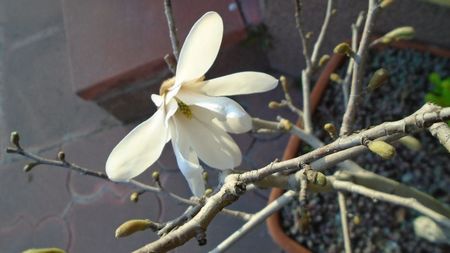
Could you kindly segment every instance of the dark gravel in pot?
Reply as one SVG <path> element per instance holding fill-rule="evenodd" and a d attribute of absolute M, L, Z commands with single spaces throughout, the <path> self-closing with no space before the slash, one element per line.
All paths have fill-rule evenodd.
<path fill-rule="evenodd" d="M 423 105 L 425 93 L 432 88 L 427 76 L 434 71 L 445 77 L 450 76 L 450 60 L 412 50 L 388 49 L 381 51 L 371 52 L 367 66 L 366 76 L 364 83 L 368 83 L 370 75 L 382 66 L 392 74 L 388 82 L 373 93 L 364 95 L 364 101 L 358 112 L 358 118 L 355 124 L 357 129 L 365 128 L 387 121 L 399 119 L 415 111 Z M 402 207 L 369 199 L 355 194 L 346 194 L 353 252 L 450 252 L 450 247 L 437 245 L 415 236 L 412 222 L 419 213 Z M 368 170 L 393 179 L 428 193 L 445 203 L 450 203 L 450 157 L 446 150 L 427 131 L 413 135 L 422 142 L 422 150 L 418 152 L 411 151 L 401 145 L 397 145 L 397 154 L 393 159 L 386 161 L 373 154 L 368 153 L 355 159 L 357 163 Z M 308 226 L 302 226 L 298 217 L 300 203 L 296 201 L 282 209 L 281 214 L 284 228 L 290 236 L 309 248 L 314 252 L 343 252 L 343 245 L 337 197 L 337 193 L 318 194 L 310 193 L 307 208 L 311 218 Z M 327 142 L 332 141 L 322 129 L 323 123 L 332 122 L 339 128 L 344 110 L 342 91 L 339 84 L 331 83 L 313 119 L 317 135 Z M 343 77 L 346 66 L 336 71 Z M 334 170 L 329 170 L 325 174 L 331 174 Z"/>

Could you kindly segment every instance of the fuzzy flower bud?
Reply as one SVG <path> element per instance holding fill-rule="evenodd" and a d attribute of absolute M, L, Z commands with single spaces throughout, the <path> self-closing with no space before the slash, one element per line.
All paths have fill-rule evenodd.
<path fill-rule="evenodd" d="M 375 72 L 371 78 L 367 87 L 367 89 L 371 92 L 385 84 L 386 82 L 389 78 L 389 73 L 386 69 L 382 68 L 380 68 Z"/>
<path fill-rule="evenodd" d="M 26 172 L 32 171 L 30 170 L 32 169 L 38 164 L 36 163 L 29 163 L 27 164 L 23 167 L 23 171 Z"/>
<path fill-rule="evenodd" d="M 326 54 L 322 56 L 321 57 L 319 61 L 319 66 L 321 67 L 325 65 L 330 59 L 330 56 L 327 54 Z"/>
<path fill-rule="evenodd" d="M 274 101 L 270 101 L 268 105 L 269 108 L 272 109 L 277 109 L 281 107 L 281 104 L 278 102 Z"/>
<path fill-rule="evenodd" d="M 344 54 L 348 56 L 353 56 L 354 54 L 354 53 L 351 47 L 348 43 L 344 42 L 339 44 L 333 49 L 334 53 L 340 54 Z"/>
<path fill-rule="evenodd" d="M 372 141 L 368 142 L 367 146 L 369 149 L 369 150 L 378 155 L 384 159 L 390 159 L 394 156 L 396 152 L 394 147 L 391 145 L 383 141 L 377 140 L 376 141 Z"/>
<path fill-rule="evenodd" d="M 415 34 L 415 30 L 413 27 L 409 26 L 403 26 L 405 27 L 400 27 L 396 28 L 383 36 L 381 39 L 381 43 L 388 44 L 395 41 L 402 40 L 408 40 L 413 38 Z"/>
<path fill-rule="evenodd" d="M 406 147 L 413 151 L 417 151 L 420 150 L 422 145 L 421 145 L 420 141 L 416 138 L 412 136 L 407 135 L 399 139 L 399 142 L 405 146 Z"/>
<path fill-rule="evenodd" d="M 19 146 L 20 136 L 18 132 L 14 131 L 12 133 L 11 131 L 10 140 L 10 141 L 13 145 L 18 146 Z"/>
<path fill-rule="evenodd" d="M 392 4 L 394 1 L 395 0 L 382 0 L 380 4 L 381 9 L 382 8 L 385 8 Z"/>
<path fill-rule="evenodd" d="M 145 220 L 139 219 L 134 219 L 125 222 L 118 227 L 115 232 L 115 236 L 116 238 L 125 237 L 130 235 L 136 232 L 145 230 L 152 227 L 152 223 L 150 220 L 146 219 Z"/>
<path fill-rule="evenodd" d="M 289 120 L 285 119 L 281 119 L 280 122 L 279 122 L 282 128 L 283 129 L 287 131 L 291 130 L 292 128 L 292 124 Z"/>
<path fill-rule="evenodd" d="M 159 181 L 160 177 L 160 175 L 159 171 L 153 171 L 151 177 L 152 175 L 152 177 L 155 181 Z"/>
<path fill-rule="evenodd" d="M 132 192 L 134 193 L 130 194 L 130 201 L 135 202 L 133 203 L 137 203 L 139 200 L 139 193 L 137 192 Z"/>
<path fill-rule="evenodd" d="M 65 161 L 65 153 L 63 151 L 59 151 L 57 155 L 57 156 L 60 161 Z"/>
<path fill-rule="evenodd" d="M 330 136 L 330 137 L 334 139 L 335 138 L 337 133 L 336 131 L 336 127 L 331 123 L 326 123 L 323 127 L 323 128 Z"/>
<path fill-rule="evenodd" d="M 206 196 L 210 196 L 213 192 L 214 191 L 210 188 L 207 188 L 205 191 L 204 195 Z"/>
<path fill-rule="evenodd" d="M 337 73 L 334 73 L 330 74 L 330 80 L 337 83 L 340 83 L 342 80 L 338 74 Z"/>

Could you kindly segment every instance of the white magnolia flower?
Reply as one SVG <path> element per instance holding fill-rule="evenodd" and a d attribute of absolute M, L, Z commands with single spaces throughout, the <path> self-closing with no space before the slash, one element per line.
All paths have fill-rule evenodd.
<path fill-rule="evenodd" d="M 161 87 L 159 95 L 152 94 L 152 100 L 158 108 L 153 116 L 136 127 L 113 149 L 106 163 L 106 173 L 111 180 L 118 181 L 127 181 L 143 172 L 158 159 L 166 143 L 171 140 L 178 166 L 188 182 L 191 190 L 197 196 L 201 196 L 204 191 L 204 182 L 202 178 L 202 168 L 199 163 L 199 159 L 209 166 L 219 169 L 230 169 L 239 165 L 242 159 L 240 150 L 228 133 L 242 133 L 250 130 L 252 126 L 250 117 L 239 104 L 228 98 L 219 96 L 225 96 L 263 92 L 274 88 L 277 84 L 277 80 L 269 75 L 257 72 L 241 72 L 209 80 L 204 80 L 204 75 L 212 65 L 219 51 L 223 32 L 223 25 L 221 17 L 216 12 L 208 12 L 195 23 L 187 37 L 180 54 L 175 77 L 164 82 Z"/>

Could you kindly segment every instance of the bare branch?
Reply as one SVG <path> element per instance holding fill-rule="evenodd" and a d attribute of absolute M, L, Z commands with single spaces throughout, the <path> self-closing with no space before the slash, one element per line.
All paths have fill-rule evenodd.
<path fill-rule="evenodd" d="M 288 203 L 292 201 L 297 194 L 295 191 L 287 191 L 281 196 L 277 199 L 269 204 L 252 216 L 252 218 L 239 229 L 232 234 L 218 245 L 217 247 L 210 251 L 210 253 L 217 253 L 224 252 L 232 245 L 245 235 L 253 228 L 275 212 L 279 210 Z"/>
<path fill-rule="evenodd" d="M 321 30 L 315 44 L 314 45 L 312 54 L 311 59 L 311 64 L 313 68 L 317 68 L 316 67 L 318 63 L 318 58 L 321 46 L 328 28 L 329 23 L 332 12 L 333 0 L 328 0 L 327 5 L 327 7 L 324 20 L 322 25 Z"/>
<path fill-rule="evenodd" d="M 168 25 L 169 30 L 169 34 L 172 48 L 175 59 L 178 60 L 180 51 L 180 47 L 176 32 L 176 27 L 173 15 L 172 6 L 171 0 L 164 0 L 164 10 L 166 17 Z"/>
<path fill-rule="evenodd" d="M 437 138 L 442 145 L 450 152 L 450 128 L 446 123 L 440 122 L 441 123 L 436 123 L 430 126 L 428 129 L 433 136 Z"/>
<path fill-rule="evenodd" d="M 360 194 L 365 196 L 371 198 L 392 203 L 404 206 L 415 210 L 431 218 L 438 223 L 450 229 L 450 219 L 428 207 L 422 204 L 413 198 L 407 198 L 374 190 L 369 188 L 346 181 L 332 180 L 331 183 L 336 190 L 341 190 Z"/>
<path fill-rule="evenodd" d="M 347 217 L 347 212 L 345 196 L 341 191 L 338 191 L 338 200 L 340 213 L 341 223 L 343 234 L 344 241 L 345 253 L 350 253 L 352 252 L 351 245 L 350 237 L 349 233 Z"/>
<path fill-rule="evenodd" d="M 352 76 L 354 64 L 354 59 L 350 57 L 345 77 L 342 83 L 343 94 L 344 96 L 344 106 L 347 106 L 348 103 L 349 89 L 350 84 Z M 355 53 L 358 49 L 357 48 L 358 36 L 358 32 L 363 21 L 365 12 L 361 11 L 358 16 L 356 22 L 352 24 L 351 28 L 352 32 L 352 49 Z"/>
<path fill-rule="evenodd" d="M 340 135 L 347 135 L 351 133 L 354 120 L 356 113 L 357 107 L 360 99 L 362 88 L 362 83 L 364 75 L 364 68 L 367 55 L 368 51 L 369 39 L 373 28 L 376 15 L 378 13 L 379 7 L 375 0 L 369 0 L 369 5 L 368 9 L 367 16 L 361 40 L 356 57 L 358 60 L 354 62 L 353 75 L 352 82 L 349 99 L 343 118 L 342 125 L 340 131 Z"/>
<path fill-rule="evenodd" d="M 165 188 L 157 187 L 146 184 L 133 179 L 126 182 L 115 182 L 111 181 L 105 173 L 91 170 L 67 161 L 65 159 L 61 160 L 57 160 L 49 159 L 43 157 L 35 154 L 23 148 L 19 145 L 16 145 L 16 147 L 11 147 L 7 148 L 7 152 L 23 156 L 28 158 L 32 160 L 34 164 L 33 167 L 40 165 L 46 165 L 64 168 L 77 172 L 81 173 L 83 175 L 91 176 L 105 180 L 113 183 L 126 185 L 137 189 L 141 194 L 144 192 L 152 192 L 158 194 L 162 196 L 168 196 L 173 199 L 183 204 L 193 206 L 200 206 L 202 205 L 201 201 L 197 200 L 188 199 L 180 196 L 172 192 L 167 191 Z M 250 215 L 244 212 L 226 209 L 221 211 L 225 214 L 244 220 L 248 220 Z"/>

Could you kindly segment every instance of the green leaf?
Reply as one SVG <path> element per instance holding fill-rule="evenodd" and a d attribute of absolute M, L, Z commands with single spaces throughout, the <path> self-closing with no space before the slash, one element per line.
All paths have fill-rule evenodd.
<path fill-rule="evenodd" d="M 435 72 L 431 73 L 428 77 L 429 82 L 430 82 L 435 85 L 440 85 L 441 81 L 441 78 L 439 74 Z"/>
<path fill-rule="evenodd" d="M 427 93 L 425 97 L 425 101 L 431 103 L 433 103 L 437 105 L 442 106 L 443 100 L 442 102 L 442 98 L 431 93 Z"/>

